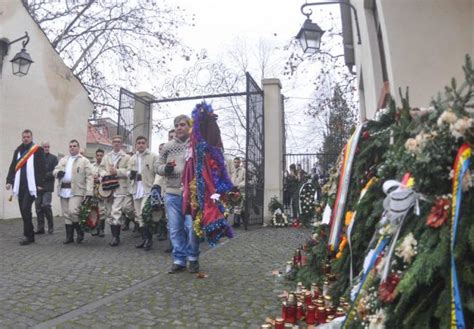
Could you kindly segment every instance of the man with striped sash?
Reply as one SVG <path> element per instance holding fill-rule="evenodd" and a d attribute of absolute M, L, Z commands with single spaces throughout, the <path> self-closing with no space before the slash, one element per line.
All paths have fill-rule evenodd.
<path fill-rule="evenodd" d="M 6 182 L 6 189 L 9 190 L 13 187 L 13 195 L 17 197 L 23 222 L 23 238 L 20 242 L 20 245 L 27 245 L 35 241 L 34 236 L 34 230 L 32 222 L 32 205 L 39 191 L 43 190 L 45 173 L 45 158 L 43 149 L 32 141 L 33 135 L 31 130 L 27 129 L 22 132 L 22 143 L 14 152 L 7 177 Z"/>

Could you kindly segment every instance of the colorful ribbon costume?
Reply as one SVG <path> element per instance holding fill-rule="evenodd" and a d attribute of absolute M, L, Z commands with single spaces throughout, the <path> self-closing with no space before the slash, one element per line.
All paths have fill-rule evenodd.
<path fill-rule="evenodd" d="M 227 199 L 227 194 L 233 186 L 226 169 L 224 157 L 222 153 L 223 146 L 218 125 L 216 121 L 218 117 L 214 114 L 211 106 L 204 102 L 196 105 L 192 113 L 193 120 L 190 146 L 182 178 L 183 186 L 183 213 L 192 215 L 194 222 L 194 229 L 198 237 L 207 239 L 209 245 L 214 246 L 222 236 L 233 237 L 233 233 L 224 216 L 224 204 Z"/>

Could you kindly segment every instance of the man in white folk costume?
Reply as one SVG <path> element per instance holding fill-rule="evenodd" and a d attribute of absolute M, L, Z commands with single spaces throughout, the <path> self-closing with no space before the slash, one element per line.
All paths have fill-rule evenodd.
<path fill-rule="evenodd" d="M 74 242 L 74 230 L 77 234 L 76 242 L 81 243 L 84 238 L 84 233 L 79 224 L 79 214 L 81 204 L 88 201 L 87 199 L 92 197 L 93 193 L 93 181 L 92 168 L 89 160 L 79 153 L 80 147 L 78 141 L 73 139 L 69 143 L 69 155 L 61 159 L 52 174 L 58 179 L 58 193 L 60 198 L 63 215 L 65 220 L 66 236 L 64 244 L 68 244 Z"/>
<path fill-rule="evenodd" d="M 113 198 L 111 198 L 111 210 L 107 217 L 107 222 L 109 223 L 113 237 L 110 246 L 118 246 L 120 242 L 120 233 L 124 215 L 130 218 L 134 217 L 133 199 L 129 189 L 129 182 L 128 171 L 130 156 L 125 153 L 122 148 L 123 144 L 122 136 L 118 135 L 112 138 L 112 144 L 113 150 L 106 154 L 100 165 L 100 166 L 106 173 L 110 180 L 118 182 L 117 186 L 113 192 Z M 105 176 L 101 182 L 104 184 Z"/>
<path fill-rule="evenodd" d="M 105 153 L 104 150 L 99 148 L 95 153 L 95 157 L 96 161 L 92 165 L 93 170 L 94 186 L 94 191 L 98 201 L 99 217 L 99 221 L 96 232 L 91 234 L 94 236 L 105 237 L 104 229 L 105 231 L 105 221 L 107 217 L 111 210 L 111 199 L 112 193 L 109 193 L 109 191 L 103 191 L 101 188 L 101 180 L 107 173 L 104 168 L 100 166 L 102 162 Z"/>
<path fill-rule="evenodd" d="M 135 247 L 142 248 L 146 250 L 150 250 L 152 246 L 152 234 L 149 226 L 145 223 L 142 215 L 145 204 L 149 196 L 155 180 L 155 168 L 158 164 L 158 155 L 151 152 L 148 148 L 148 141 L 146 137 L 142 136 L 138 136 L 136 139 L 135 146 L 136 152 L 131 158 L 129 164 L 129 173 L 131 192 L 133 197 L 136 219 L 139 225 L 139 230 L 142 236 L 142 242 Z"/>

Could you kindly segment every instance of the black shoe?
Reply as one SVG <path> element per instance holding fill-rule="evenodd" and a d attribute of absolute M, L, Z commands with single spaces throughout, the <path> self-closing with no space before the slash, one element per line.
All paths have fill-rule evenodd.
<path fill-rule="evenodd" d="M 74 228 L 72 224 L 67 224 L 65 225 L 66 231 L 66 240 L 62 242 L 64 243 L 62 244 L 67 244 L 72 243 L 74 242 L 73 238 L 74 232 Z"/>
<path fill-rule="evenodd" d="M 34 239 L 34 238 L 23 237 L 21 241 L 18 243 L 22 246 L 28 245 L 35 242 Z"/>
<path fill-rule="evenodd" d="M 105 227 L 105 220 L 101 220 L 99 224 L 98 232 L 98 236 L 100 237 L 104 237 L 105 235 L 104 231 Z"/>
<path fill-rule="evenodd" d="M 153 245 L 153 241 L 152 234 L 148 232 L 147 233 L 147 239 L 145 241 L 143 249 L 146 251 L 152 250 L 151 249 Z"/>
<path fill-rule="evenodd" d="M 185 271 L 186 270 L 186 266 L 184 266 L 177 264 L 173 264 L 169 271 L 168 272 L 169 274 L 173 274 Z"/>
<path fill-rule="evenodd" d="M 108 244 L 113 247 L 120 245 L 118 244 L 120 244 L 120 240 L 119 237 L 113 237 L 112 241 Z"/>
<path fill-rule="evenodd" d="M 42 230 L 38 230 L 34 231 L 35 235 L 45 234 L 45 230 L 43 228 Z"/>
<path fill-rule="evenodd" d="M 48 230 L 48 234 L 53 234 L 54 232 L 54 228 L 53 227 L 49 227 Z"/>
<path fill-rule="evenodd" d="M 109 245 L 113 247 L 118 246 L 120 243 L 120 234 L 121 226 L 119 225 L 110 225 L 111 230 L 113 238 Z"/>
<path fill-rule="evenodd" d="M 144 228 L 142 227 L 141 227 L 138 229 L 141 234 L 142 238 L 142 239 L 141 243 L 136 245 L 135 247 L 140 249 L 143 248 L 144 248 L 145 244 L 147 238 L 144 232 Z"/>
<path fill-rule="evenodd" d="M 126 217 L 125 222 L 123 226 L 122 231 L 128 231 L 130 228 L 130 221 L 131 221 L 128 217 L 127 219 Z"/>
<path fill-rule="evenodd" d="M 199 271 L 199 262 L 197 261 L 190 261 L 189 263 L 188 272 L 191 273 L 198 273 Z"/>
<path fill-rule="evenodd" d="M 138 231 L 139 229 L 139 224 L 136 222 L 134 222 L 134 227 L 132 231 L 132 233 L 134 233 Z"/>
<path fill-rule="evenodd" d="M 84 232 L 80 226 L 79 223 L 74 223 L 74 227 L 75 229 L 77 234 L 76 243 L 82 243 L 82 242 L 84 239 Z"/>

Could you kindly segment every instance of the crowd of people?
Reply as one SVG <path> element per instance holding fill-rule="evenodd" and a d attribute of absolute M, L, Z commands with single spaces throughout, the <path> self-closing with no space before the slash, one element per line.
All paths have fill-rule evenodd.
<path fill-rule="evenodd" d="M 152 190 L 158 187 L 163 197 L 167 221 L 168 235 L 173 261 L 169 273 L 177 273 L 187 270 L 192 273 L 199 272 L 199 240 L 194 231 L 191 215 L 185 215 L 182 210 L 183 190 L 181 179 L 189 146 L 191 122 L 185 114 L 174 118 L 174 130 L 169 132 L 168 142 L 160 145 L 159 155 L 152 152 L 148 149 L 149 142 L 145 136 L 138 136 L 135 140 L 135 152 L 130 155 L 123 150 L 123 138 L 119 135 L 112 137 L 112 151 L 107 153 L 100 149 L 96 150 L 94 164 L 81 154 L 79 142 L 74 139 L 69 142 L 69 154 L 58 161 L 57 157 L 50 153 L 50 143 L 44 142 L 40 145 L 33 142 L 33 132 L 27 129 L 22 132 L 22 143 L 14 152 L 6 181 L 6 189 L 12 191 L 12 195 L 17 197 L 23 222 L 23 237 L 19 244 L 25 246 L 35 242 L 35 235 L 54 232 L 54 224 L 51 203 L 53 193 L 56 184 L 65 225 L 66 237 L 63 244 L 80 243 L 84 240 L 84 232 L 79 222 L 81 205 L 87 204 L 93 198 L 98 198 L 99 220 L 96 231 L 93 235 L 104 237 L 105 223 L 109 224 L 112 237 L 109 245 L 113 247 L 120 245 L 121 231 L 128 229 L 128 224 L 133 220 L 142 236 L 142 242 L 135 247 L 149 250 L 152 246 L 152 235 L 143 215 L 146 202 Z M 243 187 L 245 183 L 245 174 L 240 165 L 240 158 L 235 158 L 235 171 L 231 174 L 236 186 Z M 234 226 L 240 225 L 240 207 L 235 207 L 234 212 Z M 37 215 L 37 226 L 34 230 L 32 216 L 32 205 L 34 201 Z"/>
<path fill-rule="evenodd" d="M 329 176 L 321 171 L 316 164 L 311 168 L 310 174 L 308 173 L 302 168 L 301 164 L 291 164 L 288 171 L 285 169 L 283 176 L 283 203 L 285 211 L 291 215 L 292 220 L 297 220 L 300 214 L 299 203 L 299 193 L 302 185 L 310 181 L 314 186 L 316 190 L 316 198 L 319 198 L 321 194 L 321 188 L 326 182 Z"/>

